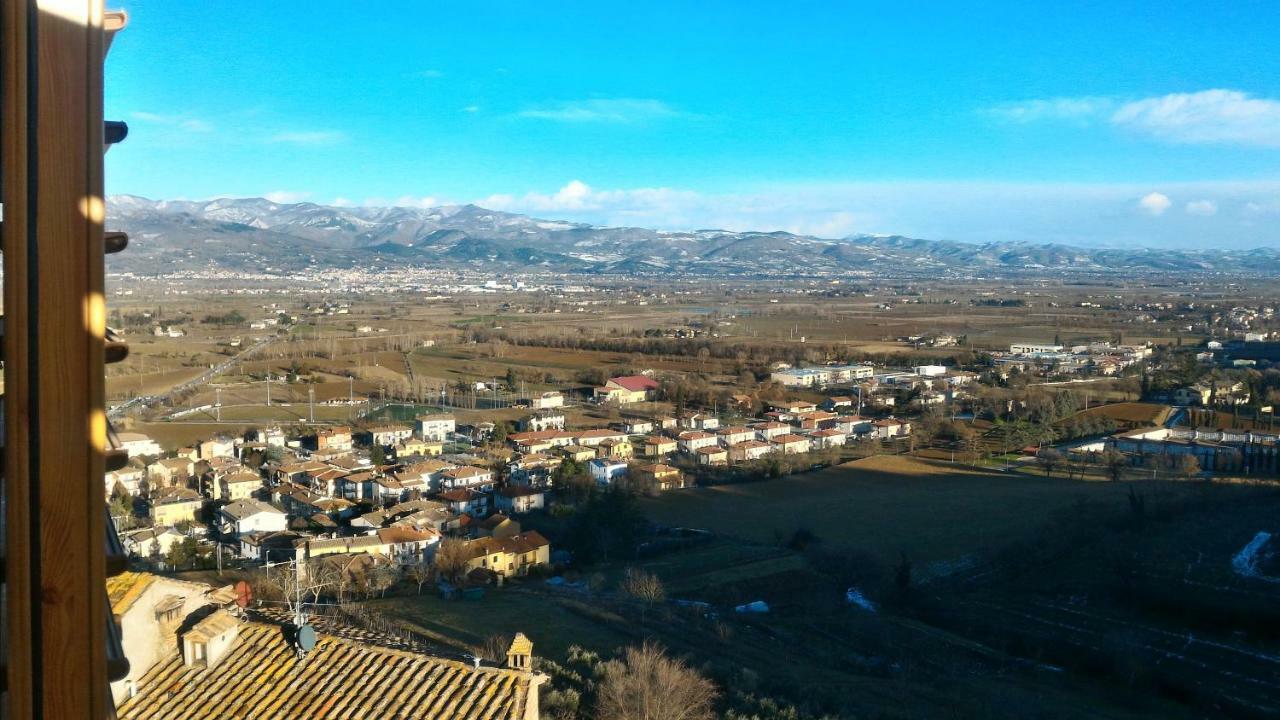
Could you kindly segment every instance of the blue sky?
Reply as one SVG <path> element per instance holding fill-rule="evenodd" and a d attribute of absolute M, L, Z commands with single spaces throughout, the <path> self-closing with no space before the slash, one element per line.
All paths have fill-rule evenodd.
<path fill-rule="evenodd" d="M 785 229 L 831 236 L 870 231 L 972 241 L 1017 239 L 1095 244 L 1280 245 L 1280 13 L 1276 3 L 982 3 L 963 9 L 952 3 L 564 2 L 193 3 L 127 0 L 130 26 L 116 38 L 107 67 L 107 116 L 130 122 L 131 138 L 108 155 L 108 191 L 160 198 L 252 196 L 342 204 L 431 204 L 467 202 L 548 217 L 669 228 Z"/>

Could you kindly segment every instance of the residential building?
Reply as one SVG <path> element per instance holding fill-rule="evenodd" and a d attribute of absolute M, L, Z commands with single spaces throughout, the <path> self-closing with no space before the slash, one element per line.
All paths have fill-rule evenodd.
<path fill-rule="evenodd" d="M 456 515 L 464 514 L 477 517 L 487 514 L 489 503 L 489 495 L 464 488 L 445 491 L 438 494 L 437 499 L 445 504 L 449 511 Z"/>
<path fill-rule="evenodd" d="M 706 432 L 695 430 L 689 430 L 679 434 L 677 438 L 680 450 L 686 453 L 695 453 L 702 448 L 718 446 L 719 440 L 716 435 Z"/>
<path fill-rule="evenodd" d="M 873 432 L 875 436 L 880 439 L 889 439 L 897 437 L 904 437 L 910 433 L 910 424 L 905 421 L 894 418 L 889 418 L 885 419 L 877 420 L 872 423 L 874 429 Z"/>
<path fill-rule="evenodd" d="M 369 434 L 372 445 L 385 447 L 394 445 L 399 442 L 405 441 L 413 437 L 414 431 L 413 427 L 398 425 L 380 425 L 370 429 Z"/>
<path fill-rule="evenodd" d="M 441 474 L 440 487 L 447 490 L 451 490 L 464 488 L 475 490 L 490 490 L 493 486 L 493 474 L 491 470 L 472 466 L 464 466 L 446 470 Z"/>
<path fill-rule="evenodd" d="M 285 530 L 288 524 L 288 518 L 283 511 L 263 501 L 251 499 L 234 501 L 218 509 L 220 530 L 223 534 L 236 536 L 250 532 L 277 532 Z"/>
<path fill-rule="evenodd" d="M 773 452 L 774 448 L 769 442 L 755 439 L 751 439 L 734 445 L 728 446 L 727 451 L 730 462 L 740 462 L 757 460 Z"/>
<path fill-rule="evenodd" d="M 599 457 L 618 458 L 625 459 L 634 456 L 634 448 L 628 439 L 606 439 L 598 444 L 597 448 Z"/>
<path fill-rule="evenodd" d="M 609 402 L 619 404 L 627 404 L 646 401 L 652 399 L 659 387 L 658 383 L 651 378 L 641 375 L 610 378 L 603 387 L 594 388 L 594 397 L 597 402 Z"/>
<path fill-rule="evenodd" d="M 716 434 L 721 444 L 727 447 L 750 440 L 755 439 L 756 433 L 752 428 L 740 427 L 729 427 L 718 430 Z"/>
<path fill-rule="evenodd" d="M 443 414 L 418 416 L 415 421 L 415 433 L 420 439 L 447 442 L 456 430 L 456 421 L 452 415 Z"/>
<path fill-rule="evenodd" d="M 847 434 L 837 429 L 822 429 L 810 433 L 809 438 L 814 449 L 823 449 L 843 446 L 847 440 Z"/>
<path fill-rule="evenodd" d="M 116 441 L 121 449 L 125 450 L 130 458 L 145 456 L 157 457 L 164 452 L 157 443 L 145 434 L 133 432 L 121 432 L 116 435 Z"/>
<path fill-rule="evenodd" d="M 626 433 L 614 430 L 604 429 L 593 429 L 576 433 L 575 440 L 575 444 L 590 447 L 594 447 L 607 440 L 620 441 L 624 441 L 628 439 Z"/>
<path fill-rule="evenodd" d="M 756 432 L 757 438 L 763 441 L 768 442 L 779 436 L 791 433 L 792 429 L 790 425 L 780 422 L 773 421 L 769 422 L 759 423 L 753 426 L 754 431 Z"/>
<path fill-rule="evenodd" d="M 588 461 L 588 469 L 592 478 L 600 485 L 609 485 L 618 479 L 627 476 L 628 468 L 626 461 L 604 458 L 598 458 Z"/>
<path fill-rule="evenodd" d="M 874 367 L 867 365 L 834 365 L 806 368 L 789 368 L 771 372 L 771 380 L 787 387 L 826 387 L 832 385 L 850 384 L 857 381 L 871 378 L 874 374 Z"/>
<path fill-rule="evenodd" d="M 542 410 L 562 407 L 564 404 L 564 397 L 559 391 L 547 391 L 529 399 L 529 406 L 533 409 L 538 410 Z"/>
<path fill-rule="evenodd" d="M 684 476 L 679 469 L 662 463 L 639 465 L 631 469 L 630 475 L 641 487 L 658 491 L 664 491 L 692 486 L 692 481 Z"/>
<path fill-rule="evenodd" d="M 678 442 L 674 439 L 663 436 L 647 436 L 644 441 L 644 455 L 648 457 L 661 457 L 676 452 L 679 447 Z"/>
<path fill-rule="evenodd" d="M 217 480 L 218 498 L 225 501 L 234 501 L 252 498 L 254 494 L 263 488 L 263 479 L 257 474 L 247 469 L 243 469 L 226 474 Z"/>
<path fill-rule="evenodd" d="M 800 435 L 792 434 L 783 434 L 772 437 L 772 443 L 775 449 L 785 455 L 802 453 L 810 451 L 810 442 L 808 438 Z"/>
<path fill-rule="evenodd" d="M 353 448 L 352 434 L 349 427 L 334 427 L 321 430 L 316 434 L 316 449 L 322 452 L 350 452 Z"/>
<path fill-rule="evenodd" d="M 557 410 L 547 410 L 537 412 L 521 420 L 519 424 L 521 430 L 535 432 L 547 430 L 564 430 L 566 421 L 564 413 Z"/>
<path fill-rule="evenodd" d="M 499 489 L 495 494 L 494 500 L 497 510 L 505 513 L 520 514 L 544 508 L 546 491 L 540 488 L 524 485 L 526 486 L 509 486 Z"/>
<path fill-rule="evenodd" d="M 726 450 L 718 445 L 712 446 L 700 447 L 695 450 L 695 456 L 698 464 L 703 465 L 716 465 L 727 464 L 728 460 L 728 454 Z"/>
<path fill-rule="evenodd" d="M 151 501 L 150 515 L 153 525 L 167 525 L 172 526 L 182 522 L 191 522 L 195 520 L 197 514 L 202 508 L 204 499 L 199 493 L 188 488 L 180 488 L 176 487 L 160 491 Z"/>
<path fill-rule="evenodd" d="M 172 527 L 164 525 L 156 525 L 152 527 L 139 529 L 124 533 L 122 543 L 126 551 L 132 556 L 147 559 L 155 559 L 162 558 L 168 554 L 174 542 L 182 540 L 185 536 Z"/>
<path fill-rule="evenodd" d="M 479 569 L 487 570 L 501 577 L 524 576 L 534 567 L 547 566 L 550 562 L 550 543 L 535 530 L 508 537 L 487 537 L 469 541 L 466 547 L 472 556 L 468 566 L 468 571 Z"/>
<path fill-rule="evenodd" d="M 236 446 L 233 439 L 226 437 L 216 437 L 199 443 L 199 455 L 200 459 L 207 460 L 220 457 L 231 458 L 235 457 L 236 453 Z"/>
<path fill-rule="evenodd" d="M 193 474 L 194 463 L 187 458 L 167 458 L 158 460 L 147 467 L 148 481 L 153 490 L 174 487 L 185 487 Z"/>

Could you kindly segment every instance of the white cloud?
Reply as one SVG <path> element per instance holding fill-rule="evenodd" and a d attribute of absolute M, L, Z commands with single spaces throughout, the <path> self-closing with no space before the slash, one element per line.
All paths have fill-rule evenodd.
<path fill-rule="evenodd" d="M 318 131 L 286 131 L 277 133 L 269 138 L 269 142 L 305 145 L 325 145 L 337 143 L 345 139 L 345 135 L 340 131 L 332 130 L 322 130 Z"/>
<path fill-rule="evenodd" d="M 629 98 L 601 98 L 562 102 L 526 109 L 517 113 L 518 117 L 573 123 L 603 123 L 626 124 L 693 116 L 675 109 L 661 100 Z"/>
<path fill-rule="evenodd" d="M 391 203 L 395 206 L 400 207 L 431 208 L 438 207 L 442 205 L 449 204 L 433 196 L 418 197 L 406 195 L 398 198 Z"/>
<path fill-rule="evenodd" d="M 1238 90 L 1213 89 L 1192 93 L 1179 93 L 1144 99 L 1124 104 L 1112 114 L 1111 121 L 1116 125 L 1142 132 L 1167 141 L 1183 143 L 1225 143 L 1280 147 L 1280 101 L 1253 97 Z"/>
<path fill-rule="evenodd" d="M 983 110 L 984 114 L 1012 123 L 1029 123 L 1047 120 L 1067 120 L 1080 121 L 1094 118 L 1115 105 L 1114 100 L 1103 97 L 1089 97 L 1066 97 L 1046 99 L 1036 99 L 1002 104 Z"/>
<path fill-rule="evenodd" d="M 1274 147 L 1280 147 L 1280 100 L 1254 97 L 1242 91 L 1227 89 L 1211 89 L 1189 93 L 1176 93 L 1137 99 L 1128 99 L 1086 96 L 1028 100 L 1003 104 L 981 110 L 983 114 L 1008 122 L 1023 124 L 1046 121 L 1105 122 L 1113 126 L 1167 142 L 1193 144 L 1206 143 Z"/>
<path fill-rule="evenodd" d="M 1169 197 L 1159 192 L 1151 192 L 1144 196 L 1138 201 L 1138 205 L 1141 209 L 1154 216 L 1162 215 L 1172 204 Z"/>
<path fill-rule="evenodd" d="M 193 117 L 188 114 L 163 114 L 140 111 L 136 111 L 129 114 L 132 119 L 145 123 L 161 126 L 170 127 L 191 132 L 209 132 L 213 130 L 212 124 L 205 120 Z"/>
<path fill-rule="evenodd" d="M 271 202 L 283 204 L 296 203 L 310 197 L 311 193 L 304 191 L 293 191 L 280 190 L 266 193 L 263 197 Z"/>
<path fill-rule="evenodd" d="M 338 196 L 329 204 L 335 207 L 349 207 L 355 204 L 348 198 L 342 196 Z"/>
<path fill-rule="evenodd" d="M 473 113 L 477 113 L 480 109 L 480 107 L 476 105 L 470 105 L 462 108 L 462 112 Z"/>
<path fill-rule="evenodd" d="M 1185 212 L 1192 215 L 1206 217 L 1216 215 L 1218 211 L 1218 207 L 1216 203 L 1210 200 L 1197 200 L 1195 201 L 1189 201 L 1185 206 Z"/>
<path fill-rule="evenodd" d="M 418 78 L 419 77 L 431 79 L 440 78 L 444 76 L 444 72 L 437 69 L 426 69 L 417 73 Z"/>

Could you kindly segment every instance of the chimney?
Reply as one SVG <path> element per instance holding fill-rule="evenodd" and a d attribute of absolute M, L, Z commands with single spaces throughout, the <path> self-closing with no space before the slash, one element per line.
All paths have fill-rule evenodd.
<path fill-rule="evenodd" d="M 238 636 L 240 623 L 236 617 L 224 609 L 218 608 L 195 624 L 181 636 L 183 659 L 185 665 L 189 667 L 202 667 L 213 669 L 226 655 Z"/>
<path fill-rule="evenodd" d="M 531 672 L 532 642 L 522 633 L 517 633 L 514 638 L 507 652 L 507 668 L 527 672 Z"/>

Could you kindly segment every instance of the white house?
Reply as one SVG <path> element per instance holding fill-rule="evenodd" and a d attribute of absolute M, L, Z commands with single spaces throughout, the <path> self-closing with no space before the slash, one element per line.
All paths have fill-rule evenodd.
<path fill-rule="evenodd" d="M 717 446 L 719 443 L 717 436 L 706 432 L 695 430 L 683 432 L 677 438 L 680 449 L 687 453 L 695 453 L 701 448 Z"/>
<path fill-rule="evenodd" d="M 545 507 L 545 489 L 525 485 L 523 486 L 510 486 L 499 489 L 495 494 L 495 504 L 499 512 L 511 514 L 520 514 Z"/>
<path fill-rule="evenodd" d="M 564 406 L 564 397 L 559 391 L 548 391 L 530 399 L 530 407 L 533 409 L 545 409 L 558 408 Z"/>
<path fill-rule="evenodd" d="M 757 460 L 774 451 L 773 446 L 769 443 L 764 441 L 752 439 L 738 444 L 732 445 L 727 448 L 729 460 L 733 462 L 739 462 Z"/>
<path fill-rule="evenodd" d="M 440 414 L 420 416 L 415 420 L 415 433 L 423 440 L 448 441 L 450 435 L 456 431 L 456 425 L 455 418 L 451 415 Z"/>
<path fill-rule="evenodd" d="M 488 490 L 493 486 L 493 475 L 491 470 L 470 466 L 463 466 L 442 471 L 440 482 L 440 487 L 448 490 L 457 489 Z"/>
<path fill-rule="evenodd" d="M 147 455 L 158 456 L 163 452 L 159 445 L 147 435 L 133 432 L 122 432 L 115 437 L 121 448 L 125 450 L 130 458 Z"/>
<path fill-rule="evenodd" d="M 589 461 L 588 466 L 591 477 L 600 485 L 608 485 L 627 474 L 628 467 L 626 462 L 605 458 L 598 458 Z"/>
<path fill-rule="evenodd" d="M 219 509 L 220 528 L 223 533 L 237 535 L 252 532 L 277 532 L 287 529 L 287 517 L 284 512 L 265 502 L 254 499 L 245 499 L 230 503 Z"/>
<path fill-rule="evenodd" d="M 378 446 L 389 446 L 410 439 L 413 435 L 414 429 L 409 427 L 397 425 L 384 425 L 371 428 L 370 433 L 372 444 Z"/>

